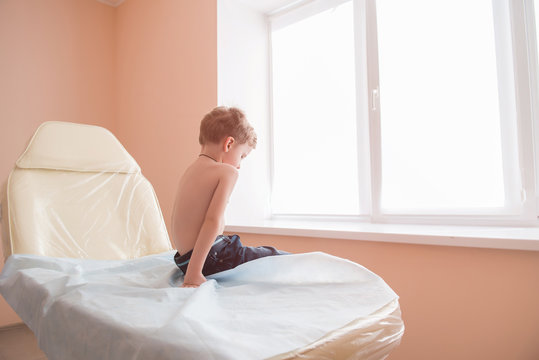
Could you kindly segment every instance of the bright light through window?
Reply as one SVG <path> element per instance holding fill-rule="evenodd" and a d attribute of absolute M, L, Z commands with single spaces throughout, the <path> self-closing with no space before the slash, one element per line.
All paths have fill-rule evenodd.
<path fill-rule="evenodd" d="M 505 201 L 497 69 L 492 0 L 459 0 L 443 1 L 421 0 L 379 0 L 376 2 L 379 52 L 380 99 L 382 142 L 382 209 L 390 211 L 432 209 L 444 210 L 494 207 L 503 207 Z"/>
<path fill-rule="evenodd" d="M 274 161 L 272 201 L 272 212 L 279 214 L 333 214 L 348 215 L 359 214 L 356 113 L 353 6 L 351 1 L 279 29 L 272 31 L 273 113 Z"/>

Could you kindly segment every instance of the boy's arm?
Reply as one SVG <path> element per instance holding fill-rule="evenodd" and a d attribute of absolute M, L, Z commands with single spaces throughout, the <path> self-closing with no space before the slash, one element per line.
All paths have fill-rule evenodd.
<path fill-rule="evenodd" d="M 237 180 L 238 174 L 237 170 L 230 166 L 226 165 L 222 167 L 222 172 L 208 208 L 205 218 L 198 235 L 184 280 L 182 287 L 197 287 L 207 280 L 202 274 L 202 269 L 209 251 L 216 238 L 220 233 L 223 226 L 223 220 L 224 214 L 228 200 Z"/>

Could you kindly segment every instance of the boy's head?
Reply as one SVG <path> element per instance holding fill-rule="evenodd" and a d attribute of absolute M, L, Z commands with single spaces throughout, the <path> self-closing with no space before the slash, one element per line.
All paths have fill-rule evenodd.
<path fill-rule="evenodd" d="M 247 143 L 252 149 L 256 148 L 257 140 L 257 136 L 253 128 L 246 119 L 245 115 L 240 109 L 233 107 L 217 107 L 205 115 L 201 122 L 200 128 L 199 143 L 202 145 L 209 143 L 217 144 L 231 136 L 238 144 L 243 144 Z"/>

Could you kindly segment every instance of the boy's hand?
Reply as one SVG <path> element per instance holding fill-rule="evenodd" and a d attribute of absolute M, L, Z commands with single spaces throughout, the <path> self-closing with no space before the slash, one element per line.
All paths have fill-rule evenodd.
<path fill-rule="evenodd" d="M 193 275 L 188 272 L 184 277 L 184 281 L 181 287 L 184 288 L 188 287 L 189 288 L 194 288 L 198 287 L 203 283 L 207 281 L 206 279 L 201 273 Z"/>

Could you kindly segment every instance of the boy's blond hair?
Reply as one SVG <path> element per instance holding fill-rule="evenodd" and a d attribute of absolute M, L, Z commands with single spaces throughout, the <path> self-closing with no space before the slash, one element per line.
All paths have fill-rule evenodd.
<path fill-rule="evenodd" d="M 215 108 L 204 116 L 201 122 L 200 127 L 199 143 L 203 145 L 208 142 L 217 143 L 231 135 L 239 144 L 247 143 L 254 149 L 257 143 L 257 136 L 253 127 L 249 124 L 243 111 L 234 107 L 226 107 L 223 106 Z"/>

